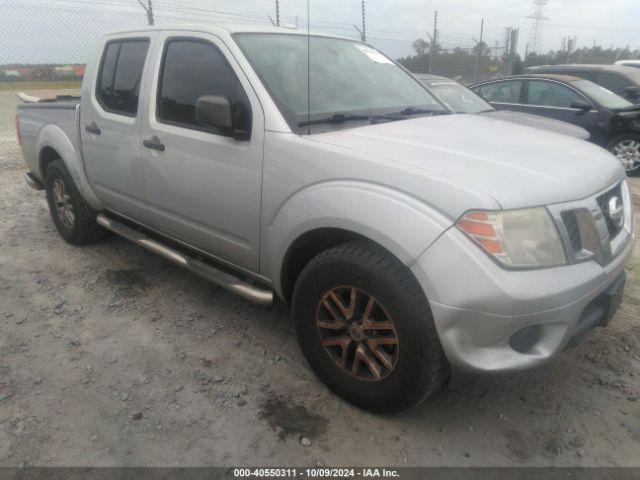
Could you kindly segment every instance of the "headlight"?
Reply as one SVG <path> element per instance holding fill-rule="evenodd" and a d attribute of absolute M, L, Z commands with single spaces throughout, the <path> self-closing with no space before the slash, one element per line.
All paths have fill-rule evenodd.
<path fill-rule="evenodd" d="M 566 264 L 566 259 L 562 242 L 555 226 L 548 212 L 544 207 L 527 209 L 506 211 L 472 211 L 465 214 L 457 223 L 457 227 L 465 233 L 488 253 L 502 264 L 508 267 L 521 268 L 535 268 L 556 266 Z"/>

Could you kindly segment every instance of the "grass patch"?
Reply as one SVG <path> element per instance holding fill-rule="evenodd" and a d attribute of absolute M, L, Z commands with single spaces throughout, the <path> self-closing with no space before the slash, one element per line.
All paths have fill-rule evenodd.
<path fill-rule="evenodd" d="M 81 81 L 19 81 L 15 82 L 0 82 L 0 91 L 19 91 L 42 90 L 51 90 L 74 89 L 79 90 L 81 87 Z"/>

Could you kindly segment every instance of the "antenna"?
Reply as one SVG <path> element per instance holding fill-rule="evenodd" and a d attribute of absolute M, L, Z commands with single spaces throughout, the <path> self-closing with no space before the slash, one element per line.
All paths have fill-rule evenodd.
<path fill-rule="evenodd" d="M 530 37 L 529 42 L 531 52 L 537 53 L 539 47 L 542 48 L 542 30 L 545 22 L 549 21 L 549 19 L 546 15 L 546 8 L 550 0 L 533 0 L 533 13 L 525 17 L 532 22 Z"/>
<path fill-rule="evenodd" d="M 307 50 L 307 95 L 307 117 L 308 127 L 307 131 L 309 136 L 311 134 L 310 115 L 310 102 L 311 98 L 310 89 L 310 30 L 310 0 L 307 0 Z"/>

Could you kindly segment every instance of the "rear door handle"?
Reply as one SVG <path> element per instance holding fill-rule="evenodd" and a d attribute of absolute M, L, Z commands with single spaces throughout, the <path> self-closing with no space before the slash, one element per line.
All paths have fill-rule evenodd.
<path fill-rule="evenodd" d="M 92 134 L 99 135 L 101 134 L 101 130 L 100 129 L 95 122 L 90 123 L 90 124 L 85 126 L 85 131 Z"/>
<path fill-rule="evenodd" d="M 150 139 L 146 140 L 143 141 L 143 146 L 150 149 L 161 151 L 165 151 L 165 145 L 161 143 L 158 137 L 154 135 Z"/>

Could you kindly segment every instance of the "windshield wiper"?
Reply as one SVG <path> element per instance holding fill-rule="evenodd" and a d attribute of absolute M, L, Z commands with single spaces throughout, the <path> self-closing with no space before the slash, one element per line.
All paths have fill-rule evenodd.
<path fill-rule="evenodd" d="M 327 117 L 299 122 L 298 125 L 300 127 L 322 124 L 335 124 L 342 123 L 348 121 L 368 120 L 372 117 L 369 115 L 365 115 L 345 113 L 337 113 Z"/>
<path fill-rule="evenodd" d="M 453 113 L 446 110 L 441 110 L 425 109 L 417 107 L 412 107 L 410 106 L 405 108 L 399 112 L 402 115 L 409 116 L 411 115 L 422 114 L 443 115 Z"/>

